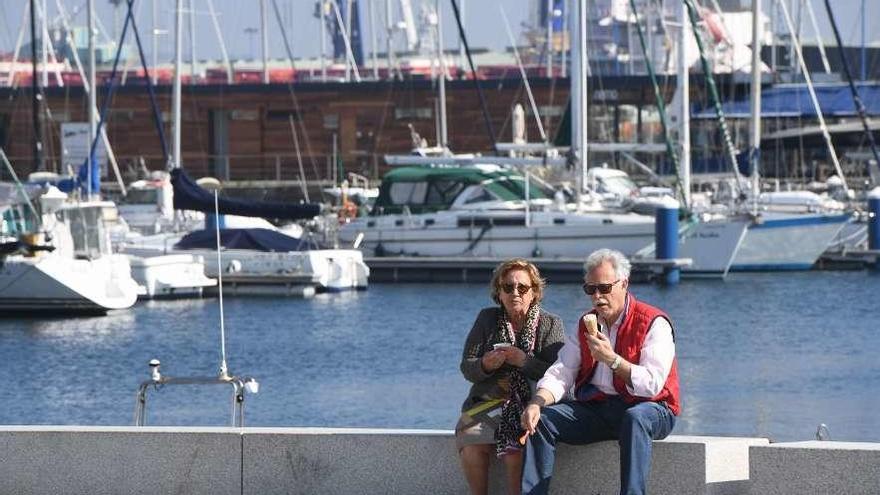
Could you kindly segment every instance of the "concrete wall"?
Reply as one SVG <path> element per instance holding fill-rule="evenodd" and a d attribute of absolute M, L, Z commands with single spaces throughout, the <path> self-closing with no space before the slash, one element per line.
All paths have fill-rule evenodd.
<path fill-rule="evenodd" d="M 765 446 L 755 446 L 750 449 L 750 459 L 751 493 L 758 495 L 801 494 L 843 494 L 852 495 L 880 493 L 880 444 L 869 443 L 820 441 L 780 443 Z"/>
<path fill-rule="evenodd" d="M 170 494 L 175 493 L 198 494 L 241 494 L 241 436 L 239 431 L 225 428 L 85 427 L 7 427 L 0 428 L 0 492 L 19 495 L 36 494 Z"/>
<path fill-rule="evenodd" d="M 392 430 L 293 428 L 51 427 L 0 427 L 0 476 L 2 493 L 126 493 L 357 494 L 458 494 L 467 492 L 451 432 L 434 430 Z M 701 495 L 749 494 L 749 446 L 767 445 L 767 439 L 675 436 L 655 443 L 653 470 L 649 485 L 650 494 Z M 618 449 L 615 442 L 604 442 L 588 446 L 561 446 L 551 491 L 557 494 L 574 493 L 609 494 L 618 493 Z M 493 466 L 493 493 L 503 493 L 501 465 Z"/>

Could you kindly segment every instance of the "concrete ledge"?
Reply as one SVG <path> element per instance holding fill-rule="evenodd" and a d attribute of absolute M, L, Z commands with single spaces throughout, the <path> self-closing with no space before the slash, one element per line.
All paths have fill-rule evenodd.
<path fill-rule="evenodd" d="M 29 494 L 147 494 L 176 493 L 199 494 L 241 494 L 241 437 L 236 430 L 216 428 L 52 427 L 7 427 L 0 427 L 0 492 L 20 495 Z"/>
<path fill-rule="evenodd" d="M 752 482 L 751 493 L 765 495 L 814 493 L 819 494 L 844 494 L 851 495 L 880 493 L 880 475 L 877 470 L 880 465 L 880 444 L 869 443 L 820 441 L 778 443 L 767 446 L 755 446 L 750 449 L 750 475 Z"/>
<path fill-rule="evenodd" d="M 467 486 L 461 473 L 453 436 L 450 431 L 400 430 L 336 430 L 332 429 L 246 428 L 244 436 L 244 494 L 298 493 L 347 494 L 419 493 L 448 494 L 467 493 Z M 648 491 L 653 494 L 714 494 L 747 493 L 749 445 L 768 444 L 767 439 L 704 437 L 672 437 L 655 443 L 653 471 Z M 603 442 L 587 446 L 560 446 L 552 487 L 552 493 L 617 493 L 619 489 L 619 456 L 616 442 Z M 504 494 L 503 468 L 499 462 L 494 462 L 491 476 L 491 494 Z"/>
<path fill-rule="evenodd" d="M 0 426 L 0 492 L 21 494 L 54 493 L 111 493 L 312 494 L 374 494 L 403 493 L 459 494 L 467 492 L 451 430 L 390 430 L 311 428 L 235 428 Z M 649 485 L 650 493 L 677 495 L 728 495 L 749 493 L 749 455 L 768 443 L 766 439 L 674 436 L 654 444 L 654 463 Z M 560 446 L 551 493 L 614 494 L 619 490 L 618 448 L 616 442 L 603 442 L 587 446 Z M 502 466 L 494 462 L 491 493 L 504 493 Z"/>

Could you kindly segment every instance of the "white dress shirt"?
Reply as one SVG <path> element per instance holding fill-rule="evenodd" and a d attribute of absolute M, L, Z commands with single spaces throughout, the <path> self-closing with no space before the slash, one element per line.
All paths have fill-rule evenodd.
<path fill-rule="evenodd" d="M 641 350 L 639 363 L 631 363 L 631 378 L 632 386 L 626 385 L 629 393 L 634 396 L 653 398 L 661 391 L 668 377 L 675 355 L 675 348 L 671 325 L 666 318 L 658 317 L 651 324 Z M 553 396 L 556 403 L 572 391 L 582 361 L 577 326 L 574 334 L 567 334 L 565 344 L 559 352 L 556 362 L 549 367 L 542 378 L 536 387 L 547 389 Z M 590 382 L 606 395 L 618 395 L 613 386 L 613 372 L 607 364 L 599 362 Z M 615 347 L 618 330 L 627 311 L 626 307 L 619 317 L 609 329 L 599 317 L 599 330 L 609 338 L 612 348 Z M 627 296 L 627 307 L 630 300 Z"/>

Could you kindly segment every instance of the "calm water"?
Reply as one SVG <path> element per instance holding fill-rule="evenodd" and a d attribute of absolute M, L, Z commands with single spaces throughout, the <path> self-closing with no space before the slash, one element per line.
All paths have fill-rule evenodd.
<path fill-rule="evenodd" d="M 880 441 L 880 372 L 878 322 L 880 318 L 880 276 L 862 272 L 813 272 L 792 274 L 734 275 L 724 282 L 687 281 L 672 289 L 643 284 L 632 287 L 636 295 L 667 310 L 675 322 L 685 410 L 674 432 L 680 434 L 711 434 L 765 436 L 777 441 L 812 439 L 818 423 L 826 422 L 835 440 Z M 468 386 L 457 370 L 463 341 L 479 309 L 491 303 L 483 285 L 375 285 L 366 292 L 318 296 L 310 300 L 226 298 L 227 357 L 231 371 L 258 377 L 262 391 L 247 400 L 246 423 L 252 426 L 302 426 L 452 428 Z M 98 317 L 42 319 L 0 318 L 0 369 L 8 381 L 2 393 L 1 424 L 131 425 L 136 388 L 148 375 L 147 363 L 153 356 L 162 360 L 164 374 L 174 376 L 215 374 L 219 360 L 218 300 L 214 299 L 141 303 L 131 310 Z M 228 423 L 229 389 L 220 387 L 169 387 L 149 394 L 148 424 L 177 425 L 220 425 Z M 564 317 L 569 332 L 587 303 L 578 285 L 552 285 L 546 293 L 545 308 Z"/>

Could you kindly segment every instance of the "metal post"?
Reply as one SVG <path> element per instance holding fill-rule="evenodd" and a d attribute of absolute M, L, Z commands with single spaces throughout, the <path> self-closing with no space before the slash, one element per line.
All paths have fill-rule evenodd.
<path fill-rule="evenodd" d="M 577 191 L 579 195 L 585 192 L 587 185 L 587 131 L 588 99 L 587 84 L 588 70 L 586 30 L 586 17 L 587 5 L 586 0 L 574 0 L 571 15 L 571 61 L 572 65 L 571 76 L 571 101 L 572 131 L 571 148 L 576 169 L 580 171 L 577 175 Z"/>
<path fill-rule="evenodd" d="M 373 70 L 373 76 L 375 80 L 379 80 L 379 74 L 377 52 L 377 39 L 375 25 L 375 15 L 374 2 L 377 0 L 367 0 L 370 28 L 371 50 L 371 55 Z"/>
<path fill-rule="evenodd" d="M 87 10 L 88 62 L 88 99 L 89 103 L 88 112 L 88 142 L 89 150 L 92 150 L 92 144 L 95 140 L 96 128 L 96 96 L 97 92 L 96 79 L 96 68 L 95 45 L 94 0 L 88 0 Z M 94 154 L 90 151 L 87 157 L 87 196 L 90 197 L 92 193 L 92 177 Z"/>
<path fill-rule="evenodd" d="M 691 34 L 691 27 L 687 17 L 686 8 L 683 2 L 679 1 L 676 7 L 678 20 L 681 24 L 678 41 L 677 80 L 677 89 L 680 105 L 677 112 L 680 119 L 678 129 L 680 149 L 680 168 L 682 195 L 682 202 L 686 205 L 691 205 L 690 193 L 691 189 L 691 152 L 690 129 L 690 95 L 689 84 L 688 45 Z"/>
<path fill-rule="evenodd" d="M 860 12 L 861 12 L 861 47 L 860 52 L 861 58 L 860 63 L 861 69 L 860 73 L 862 82 L 863 81 L 867 80 L 867 64 L 866 41 L 866 12 L 865 8 L 866 0 L 862 0 Z"/>
<path fill-rule="evenodd" d="M 435 4 L 437 20 L 436 30 L 437 34 L 437 56 L 439 72 L 438 80 L 439 90 L 439 115 L 440 121 L 438 146 L 444 149 L 448 146 L 448 141 L 446 103 L 446 89 L 445 85 L 446 77 L 446 68 L 443 47 L 442 24 L 441 7 L 440 0 L 435 0 Z"/>
<path fill-rule="evenodd" d="M 43 170 L 42 115 L 42 95 L 38 77 L 37 66 L 37 54 L 36 7 L 35 0 L 30 0 L 31 53 L 32 67 L 31 94 L 32 104 L 32 118 L 34 137 L 33 157 L 34 161 L 34 170 Z"/>
<path fill-rule="evenodd" d="M 178 169 L 181 165 L 181 94 L 182 30 L 182 14 L 183 0 L 176 0 L 175 23 L 175 69 L 172 98 L 174 135 L 173 136 L 173 167 Z"/>
<path fill-rule="evenodd" d="M 151 55 L 152 59 L 152 81 L 155 86 L 158 81 L 158 73 L 157 69 L 158 65 L 158 24 L 157 20 L 158 16 L 158 0 L 153 0 L 152 5 L 152 51 Z"/>
<path fill-rule="evenodd" d="M 261 43 L 261 50 L 263 74 L 262 79 L 264 84 L 269 84 L 268 54 L 268 44 L 267 15 L 266 0 L 260 0 Z"/>
<path fill-rule="evenodd" d="M 50 40 L 46 38 L 44 34 L 41 34 L 41 44 L 40 42 L 41 52 L 42 68 L 41 73 L 42 83 L 42 87 L 48 87 L 49 82 L 48 77 L 48 53 Z M 48 17 L 46 0 L 42 0 L 40 5 L 41 13 L 40 20 L 41 18 L 41 33 L 48 33 Z"/>
<path fill-rule="evenodd" d="M 189 21 L 190 43 L 190 73 L 191 77 L 190 84 L 195 84 L 196 80 L 196 74 L 197 70 L 196 63 L 196 47 L 195 16 L 195 8 L 194 4 L 195 0 L 189 0 Z"/>
<path fill-rule="evenodd" d="M 326 66 L 326 4 L 326 0 L 322 0 L 320 4 L 320 57 L 321 79 L 322 82 L 326 82 L 327 73 Z"/>
<path fill-rule="evenodd" d="M 394 76 L 394 66 L 393 43 L 394 26 L 393 23 L 393 16 L 391 8 L 391 0 L 386 0 L 385 4 L 386 42 L 386 53 L 388 69 L 387 77 L 391 80 Z"/>
<path fill-rule="evenodd" d="M 761 0 L 752 0 L 752 51 L 751 93 L 750 98 L 751 113 L 750 146 L 749 155 L 751 167 L 752 189 L 753 198 L 756 203 L 760 191 L 759 187 L 760 159 L 761 121 L 761 60 L 760 56 L 762 45 Z"/>
<path fill-rule="evenodd" d="M 547 15 L 546 24 L 546 34 L 547 38 L 546 47 L 547 54 L 546 55 L 546 77 L 550 78 L 553 77 L 553 24 L 554 0 L 546 0 L 547 2 L 546 17 Z"/>

